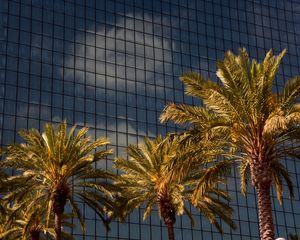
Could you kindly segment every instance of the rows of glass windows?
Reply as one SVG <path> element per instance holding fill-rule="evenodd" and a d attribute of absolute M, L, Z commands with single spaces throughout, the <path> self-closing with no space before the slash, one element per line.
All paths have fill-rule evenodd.
<path fill-rule="evenodd" d="M 134 1 L 130 0 L 125 2 L 123 1 L 114 1 L 110 0 L 106 1 L 76 1 L 76 5 L 73 1 L 65 1 L 63 2 L 59 0 L 51 1 L 33 0 L 32 5 L 36 8 L 43 8 L 47 11 L 53 11 L 67 15 L 74 15 L 75 13 L 79 16 L 89 19 L 93 19 L 96 17 L 92 14 L 98 10 L 102 10 L 113 13 L 116 12 L 124 14 L 131 12 L 142 12 L 152 11 L 170 15 L 178 16 L 180 11 L 184 9 L 180 16 L 182 18 L 187 18 L 189 17 L 196 18 L 195 11 L 204 11 L 211 14 L 220 15 L 235 19 L 238 15 L 237 10 L 242 10 L 239 16 L 242 16 L 244 12 L 253 12 L 253 8 L 257 10 L 255 14 L 263 15 L 267 16 L 271 13 L 279 13 L 275 17 L 282 20 L 284 13 L 292 13 L 297 12 L 296 10 L 298 5 L 297 1 L 231 1 L 227 0 L 225 1 L 221 0 L 207 1 L 175 1 L 166 0 L 161 1 L 157 0 L 148 2 L 137 0 Z M 13 0 L 15 2 L 10 5 L 10 9 L 14 9 L 19 10 L 19 1 Z M 30 5 L 30 1 L 22 1 L 22 6 Z M 28 9 L 21 10 L 22 14 L 31 11 Z M 293 20 L 293 16 L 287 16 L 286 18 L 291 21 Z M 39 13 L 35 13 L 38 17 Z"/>
<path fill-rule="evenodd" d="M 73 1 L 53 0 L 10 1 L 0 0 L 1 8 L 1 23 L 4 27 L 1 33 L 6 41 L 1 43 L 0 88 L 0 108 L 1 144 L 7 144 L 19 139 L 16 133 L 19 128 L 41 128 L 46 121 L 58 122 L 65 118 L 71 123 L 90 127 L 90 135 L 94 137 L 107 136 L 116 155 L 124 155 L 126 145 L 142 142 L 145 135 L 151 137 L 181 129 L 172 123 L 160 124 L 158 118 L 166 103 L 171 101 L 200 104 L 195 100 L 183 94 L 183 86 L 177 78 L 182 72 L 193 70 L 201 73 L 206 77 L 215 79 L 216 60 L 223 58 L 224 52 L 229 49 L 236 51 L 238 47 L 246 47 L 253 58 L 262 58 L 267 50 L 272 47 L 276 53 L 286 47 L 288 51 L 278 75 L 277 83 L 274 89 L 278 90 L 282 87 L 284 79 L 299 74 L 299 59 L 300 49 L 296 43 L 300 41 L 299 3 L 295 1 L 240 1 L 218 0 L 210 1 L 180 0 L 144 1 L 140 0 L 118 1 L 79 0 Z M 75 219 L 74 223 L 78 226 L 71 231 L 79 239 L 119 239 L 166 239 L 167 230 L 159 219 L 156 211 L 147 221 L 142 222 L 143 208 L 131 214 L 126 224 L 112 222 L 111 231 L 107 233 L 99 220 L 84 203 L 80 203 L 87 222 L 87 231 L 84 238 Z M 225 232 L 221 239 L 258 239 L 258 231 L 255 193 L 251 187 L 246 199 L 239 192 L 239 180 L 232 177 L 229 181 L 228 188 L 232 196 L 232 205 L 235 210 L 234 218 L 238 224 L 238 230 L 232 233 L 224 224 Z M 284 203 L 281 207 L 273 196 L 277 233 L 295 232 L 297 222 L 300 218 L 299 190 L 300 182 L 300 164 L 287 158 L 286 164 L 295 182 L 296 189 L 295 194 L 297 202 L 291 203 L 288 196 L 284 194 Z M 193 230 L 187 217 L 178 218 L 175 227 L 176 239 L 220 239 L 219 233 L 194 208 L 192 210 L 197 222 Z M 110 157 L 101 167 L 112 168 L 113 157 Z M 233 176 L 239 175 L 234 171 Z"/>
<path fill-rule="evenodd" d="M 158 73 L 172 74 L 172 71 L 177 77 L 182 71 L 191 69 L 214 72 L 215 61 L 206 58 L 221 58 L 225 49 L 229 49 L 233 46 L 231 41 L 217 38 L 216 41 L 209 41 L 209 36 L 206 45 L 213 43 L 213 45 L 207 48 L 195 45 L 190 45 L 180 41 L 177 43 L 174 39 L 169 43 L 164 38 L 154 37 L 154 42 L 159 41 L 151 47 L 146 45 L 148 37 L 141 38 L 134 38 L 132 43 L 127 39 L 125 41 L 103 36 L 97 35 L 96 48 L 92 45 L 96 36 L 92 34 L 86 40 L 85 45 L 80 43 L 73 43 L 69 41 L 55 38 L 53 40 L 49 37 L 23 31 L 19 33 L 17 29 L 8 28 L 8 38 L 10 42 L 6 46 L 8 55 L 7 68 L 15 68 L 19 66 L 21 72 L 31 72 L 37 74 L 41 73 L 47 77 L 51 77 L 55 73 L 54 77 L 59 78 L 62 70 L 56 66 L 74 67 L 79 70 L 84 70 L 88 72 L 95 72 L 104 74 L 121 75 L 126 71 L 128 78 L 136 78 L 141 82 L 145 74 L 142 70 L 153 70 Z M 296 74 L 299 63 L 296 56 L 291 55 L 297 52 L 295 46 L 289 44 L 290 53 L 285 59 L 286 64 L 284 65 L 285 76 L 291 76 Z M 251 54 L 255 55 L 263 52 L 259 48 L 253 47 L 249 47 Z M 273 42 L 273 47 L 277 50 L 284 47 Z M 70 69 L 65 69 L 66 73 L 66 79 L 71 78 L 73 73 L 67 74 Z M 145 39 L 145 45 L 139 44 L 136 39 Z M 199 55 L 204 57 L 203 62 L 210 62 L 208 65 L 199 60 Z M 32 46 L 21 45 L 17 48 L 18 41 Z M 264 41 L 267 49 L 270 43 L 266 43 L 267 39 L 263 39 L 262 44 Z M 130 67 L 137 67 L 136 74 L 130 74 L 135 72 Z M 15 57 L 25 58 L 19 61 L 19 65 Z M 220 48 L 220 50 L 213 49 L 215 47 Z M 172 45 L 172 50 L 167 48 Z M 115 64 L 117 64 L 117 73 L 116 71 Z M 127 71 L 123 67 L 128 67 Z M 60 37 L 64 34 L 58 34 Z M 261 47 L 265 47 L 263 43 Z"/>
<path fill-rule="evenodd" d="M 214 33 L 219 34 L 226 30 L 225 34 L 230 41 L 230 35 L 237 36 L 239 32 L 248 33 L 266 38 L 270 38 L 284 42 L 295 43 L 294 39 L 287 39 L 287 33 L 299 32 L 299 24 L 295 23 L 299 13 L 280 10 L 279 8 L 271 8 L 266 6 L 263 8 L 259 5 L 252 7 L 246 5 L 244 11 L 237 17 L 237 9 L 230 8 L 230 11 L 236 11 L 229 16 L 228 14 L 215 12 L 212 13 L 208 10 L 201 12 L 185 14 L 178 14 L 186 12 L 185 8 L 178 8 L 172 19 L 165 14 L 162 17 L 155 12 L 146 13 L 142 8 L 132 12 L 142 12 L 148 17 L 140 19 L 136 16 L 132 16 L 128 15 L 122 16 L 119 11 L 113 10 L 110 14 L 109 9 L 105 11 L 97 10 L 76 4 L 76 7 L 84 9 L 88 12 L 80 14 L 80 11 L 69 13 L 68 11 L 70 3 L 65 3 L 65 12 L 53 11 L 44 9 L 41 11 L 37 8 L 22 4 L 22 8 L 18 6 L 21 4 L 12 2 L 10 5 L 10 25 L 19 28 L 19 16 L 20 14 L 23 21 L 20 21 L 21 27 L 28 29 L 31 27 L 39 33 L 45 28 L 45 34 L 50 34 L 53 24 L 70 28 L 76 27 L 77 30 L 89 30 L 84 28 L 94 26 L 90 31 L 95 32 L 95 22 L 100 23 L 100 27 L 104 23 L 141 32 L 145 31 L 151 34 L 160 35 L 163 31 L 166 38 L 171 36 L 168 33 L 175 33 L 179 29 L 187 31 L 182 36 L 182 41 L 186 41 L 193 32 L 197 32 L 214 36 Z M 224 9 L 224 6 L 214 5 L 214 10 L 219 9 Z M 98 16 L 90 21 L 87 19 L 95 15 Z M 196 37 L 190 39 L 198 44 Z M 38 21 L 44 21 L 44 28 Z M 30 26 L 30 19 L 32 19 L 32 26 Z M 189 22 L 185 17 L 192 19 Z M 215 27 L 218 31 L 212 31 Z M 279 31 L 286 34 L 278 34 Z M 272 22 L 272 29 L 269 23 Z M 256 14 L 252 14 L 254 9 Z M 125 3 L 120 5 L 127 6 Z M 105 7 L 105 4 L 100 5 Z M 179 6 L 170 4 L 172 6 Z M 128 10 L 126 12 L 132 11 Z"/>

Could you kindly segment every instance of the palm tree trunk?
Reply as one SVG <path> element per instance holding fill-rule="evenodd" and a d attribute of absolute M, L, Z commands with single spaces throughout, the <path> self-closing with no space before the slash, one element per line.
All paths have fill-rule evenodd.
<path fill-rule="evenodd" d="M 55 240 L 61 240 L 61 226 L 62 214 L 58 213 L 56 213 L 55 216 Z"/>
<path fill-rule="evenodd" d="M 39 240 L 39 238 L 40 232 L 38 231 L 30 231 L 30 240 Z"/>
<path fill-rule="evenodd" d="M 261 240 L 274 240 L 274 236 L 275 236 L 274 232 L 274 228 L 272 214 L 272 209 L 270 191 L 270 185 L 259 184 L 254 188 L 256 188 L 258 200 L 258 201 L 259 223 Z"/>
<path fill-rule="evenodd" d="M 175 240 L 174 231 L 173 225 L 174 224 L 170 223 L 168 225 L 167 223 L 168 233 L 168 239 L 171 240 Z"/>
<path fill-rule="evenodd" d="M 61 240 L 61 228 L 62 216 L 64 212 L 64 208 L 67 200 L 67 197 L 70 192 L 68 185 L 63 182 L 58 184 L 57 185 L 54 192 L 54 193 L 52 197 L 53 201 L 52 209 L 55 216 L 55 240 Z"/>
<path fill-rule="evenodd" d="M 168 234 L 169 240 L 175 240 L 174 233 L 173 225 L 175 224 L 176 220 L 175 210 L 173 205 L 172 204 L 167 188 L 166 188 L 157 194 L 158 207 L 159 206 L 161 216 L 168 229 Z"/>

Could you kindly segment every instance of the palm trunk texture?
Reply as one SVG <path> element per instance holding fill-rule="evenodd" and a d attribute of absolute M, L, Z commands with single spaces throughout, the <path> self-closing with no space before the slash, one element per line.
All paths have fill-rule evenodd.
<path fill-rule="evenodd" d="M 64 212 L 64 207 L 66 203 L 68 194 L 70 193 L 69 189 L 67 185 L 63 183 L 59 183 L 61 184 L 58 184 L 54 192 L 53 197 L 53 206 L 52 206 L 55 217 L 55 240 L 61 240 L 61 229 L 62 215 Z"/>
<path fill-rule="evenodd" d="M 274 240 L 274 236 L 275 236 L 274 232 L 274 228 L 272 214 L 271 198 L 270 193 L 270 186 L 261 186 L 261 185 L 256 187 L 257 194 L 258 198 L 258 202 L 259 220 L 260 234 L 261 240 Z"/>
<path fill-rule="evenodd" d="M 61 240 L 61 226 L 62 214 L 58 213 L 56 213 L 55 216 L 55 240 Z"/>
<path fill-rule="evenodd" d="M 272 172 L 270 166 L 270 162 L 268 158 L 266 153 L 253 150 L 254 154 L 252 156 L 252 164 L 250 164 L 251 177 L 252 183 L 255 188 L 257 194 L 258 212 L 259 223 L 260 235 L 261 240 L 274 240 L 274 228 L 272 214 L 272 210 L 270 190 L 272 185 Z M 262 147 L 257 148 L 261 149 Z"/>
<path fill-rule="evenodd" d="M 169 196 L 167 188 L 166 188 L 159 193 L 157 198 L 161 216 L 167 226 L 168 230 L 168 239 L 171 240 L 175 240 L 173 225 L 175 224 L 176 220 L 175 211 L 174 207 L 171 202 L 170 196 Z"/>
<path fill-rule="evenodd" d="M 174 231 L 173 225 L 174 224 L 170 223 L 167 225 L 168 231 L 168 239 L 171 240 L 175 240 Z"/>

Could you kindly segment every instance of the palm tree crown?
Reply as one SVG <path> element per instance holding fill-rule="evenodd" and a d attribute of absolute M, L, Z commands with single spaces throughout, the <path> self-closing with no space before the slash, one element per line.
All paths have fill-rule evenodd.
<path fill-rule="evenodd" d="M 160 216 L 168 227 L 169 239 L 174 239 L 173 226 L 176 220 L 176 214 L 181 215 L 185 212 L 190 218 L 193 224 L 192 216 L 185 206 L 185 201 L 191 201 L 194 189 L 197 185 L 194 178 L 196 174 L 185 179 L 181 177 L 174 177 L 176 173 L 172 174 L 173 177 L 169 177 L 169 174 L 172 170 L 172 159 L 176 157 L 178 153 L 178 140 L 165 138 L 158 137 L 153 140 L 145 138 L 144 144 L 138 146 L 130 145 L 127 150 L 130 158 L 128 161 L 122 158 L 116 159 L 115 166 L 123 172 L 115 183 L 123 188 L 123 195 L 127 202 L 127 207 L 131 210 L 145 204 L 144 220 L 148 217 L 154 207 L 158 206 Z M 215 186 L 211 186 L 206 192 L 201 195 L 201 199 L 197 201 L 193 201 L 193 205 L 197 208 L 221 231 L 220 225 L 216 219 L 216 214 L 222 218 L 234 228 L 234 225 L 231 219 L 232 210 L 226 204 L 221 201 L 218 197 L 224 198 L 228 200 L 228 196 L 224 191 L 218 190 Z"/>
<path fill-rule="evenodd" d="M 8 186 L 8 192 L 5 197 L 8 200 L 13 200 L 21 203 L 23 199 L 30 199 L 35 202 L 30 204 L 38 206 L 42 203 L 47 203 L 47 223 L 53 211 L 55 218 L 55 223 L 56 239 L 61 239 L 61 219 L 66 203 L 70 204 L 71 208 L 74 213 L 80 220 L 83 229 L 84 223 L 79 207 L 75 200 L 80 200 L 86 202 L 91 208 L 95 209 L 100 218 L 106 223 L 105 216 L 105 209 L 109 209 L 113 208 L 112 198 L 112 191 L 116 188 L 106 179 L 113 179 L 114 175 L 110 172 L 94 168 L 93 165 L 113 152 L 110 150 L 100 150 L 99 147 L 104 147 L 109 142 L 102 137 L 92 142 L 90 138 L 85 136 L 88 131 L 88 128 L 82 128 L 77 131 L 74 125 L 68 133 L 67 128 L 67 123 L 65 121 L 57 126 L 49 123 L 45 125 L 44 132 L 41 134 L 35 129 L 19 131 L 26 143 L 18 144 L 14 144 L 7 147 L 4 152 L 5 158 L 1 163 L 2 167 L 18 169 L 18 175 L 9 177 L 5 184 Z M 36 196 L 40 196 L 31 198 L 30 196 Z"/>
<path fill-rule="evenodd" d="M 235 152 L 240 159 L 241 187 L 242 192 L 246 193 L 247 177 L 251 175 L 251 181 L 257 192 L 258 198 L 260 229 L 261 239 L 274 240 L 274 234 L 270 197 L 270 184 L 275 183 L 278 200 L 282 201 L 282 184 L 283 178 L 287 183 L 292 197 L 293 195 L 292 182 L 287 171 L 284 166 L 279 160 L 288 155 L 294 156 L 299 155 L 299 145 L 291 143 L 295 137 L 299 137 L 300 107 L 296 100 L 300 93 L 300 77 L 295 77 L 286 82 L 281 92 L 277 94 L 271 90 L 284 52 L 275 57 L 270 49 L 262 63 L 257 63 L 254 59 L 251 62 L 245 49 L 241 49 L 238 55 L 234 55 L 231 51 L 227 52 L 223 61 L 218 62 L 217 75 L 220 81 L 219 83 L 204 79 L 196 73 L 187 73 L 180 78 L 186 84 L 186 94 L 203 99 L 204 107 L 170 104 L 165 109 L 161 117 L 162 121 L 172 120 L 178 123 L 192 123 L 194 127 L 194 136 L 211 136 L 227 140 L 230 144 L 231 153 Z"/>

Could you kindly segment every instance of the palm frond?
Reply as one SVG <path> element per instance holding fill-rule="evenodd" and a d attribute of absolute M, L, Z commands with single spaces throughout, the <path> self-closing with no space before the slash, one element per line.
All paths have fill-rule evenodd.
<path fill-rule="evenodd" d="M 241 192 L 245 195 L 247 191 L 248 182 L 250 171 L 250 165 L 248 160 L 246 159 L 244 160 L 240 163 L 240 176 L 241 188 Z"/>
<path fill-rule="evenodd" d="M 283 193 L 283 183 L 282 178 L 284 179 L 287 184 L 290 195 L 293 199 L 294 195 L 293 184 L 288 172 L 284 165 L 279 162 L 275 160 L 273 160 L 271 164 L 272 172 L 273 177 L 277 195 L 277 198 L 280 203 L 282 203 Z"/>
<path fill-rule="evenodd" d="M 53 217 L 54 205 L 57 198 L 52 197 L 57 193 L 66 194 L 61 198 L 70 199 L 65 203 L 71 205 L 71 209 L 80 220 L 81 226 L 84 227 L 84 221 L 76 204 L 72 197 L 79 196 L 86 200 L 91 208 L 94 208 L 96 212 L 100 213 L 101 205 L 112 208 L 111 198 L 119 189 L 111 183 L 115 176 L 111 172 L 94 168 L 94 163 L 101 160 L 111 154 L 112 150 L 105 148 L 109 141 L 104 138 L 99 138 L 94 141 L 87 135 L 88 128 L 77 129 L 75 125 L 68 132 L 67 122 L 65 121 L 60 124 L 56 125 L 49 123 L 45 125 L 43 133 L 39 133 L 36 129 L 24 130 L 20 130 L 20 134 L 26 143 L 9 145 L 2 153 L 5 158 L 1 162 L 1 167 L 6 168 L 13 168 L 18 170 L 17 175 L 6 179 L 1 184 L 1 188 L 6 191 L 3 197 L 6 201 L 14 201 L 26 203 L 29 206 L 39 206 L 40 200 L 34 197 L 39 193 L 43 193 L 41 198 L 45 201 L 44 207 L 45 211 L 42 216 L 47 229 Z M 107 227 L 108 222 L 103 218 Z M 63 185 L 64 191 L 60 189 Z M 31 224 L 29 221 L 27 229 Z"/>
<path fill-rule="evenodd" d="M 299 98 L 300 92 L 300 77 L 298 76 L 295 77 L 291 79 L 286 82 L 281 93 L 279 94 L 278 99 L 279 103 L 280 103 L 282 108 L 285 109 L 291 106 L 295 101 L 298 96 Z"/>
<path fill-rule="evenodd" d="M 172 103 L 167 105 L 160 118 L 161 122 L 172 121 L 177 124 L 184 124 L 187 129 L 184 133 L 184 142 L 195 148 L 204 140 L 220 140 L 220 147 L 227 155 L 230 159 L 239 159 L 241 164 L 241 192 L 246 193 L 248 173 L 255 188 L 262 185 L 269 186 L 274 182 L 280 202 L 282 198 L 282 181 L 286 181 L 292 195 L 292 183 L 287 171 L 283 165 L 279 165 L 279 161 L 287 155 L 300 158 L 299 132 L 300 120 L 300 106 L 296 103 L 300 94 L 300 80 L 298 76 L 286 83 L 283 90 L 279 95 L 273 91 L 272 87 L 282 59 L 286 51 L 285 50 L 274 56 L 272 49 L 267 53 L 263 62 L 259 63 L 255 60 L 250 60 L 245 49 L 240 49 L 237 55 L 229 51 L 225 55 L 224 59 L 218 63 L 217 75 L 220 81 L 214 83 L 210 80 L 206 80 L 196 73 L 184 74 L 181 78 L 185 85 L 188 94 L 198 98 L 205 106 L 193 106 L 179 105 Z M 192 172 L 189 182 L 196 189 L 192 196 L 194 205 L 198 197 L 202 197 L 207 189 L 209 184 L 201 178 L 197 185 L 195 181 L 199 175 Z M 218 179 L 217 169 L 211 168 L 214 170 L 198 171 L 209 179 Z M 211 212 L 206 209 L 205 214 L 209 220 L 219 226 Z M 190 164 L 186 164 L 188 170 L 197 167 L 193 156 Z M 183 167 L 178 167 L 180 178 L 184 171 Z M 226 154 L 220 151 L 223 158 Z M 219 155 L 215 162 L 221 159 Z"/>
<path fill-rule="evenodd" d="M 70 197 L 69 199 L 71 207 L 75 217 L 79 220 L 82 231 L 85 232 L 85 224 L 84 219 L 81 213 L 81 211 L 73 197 Z"/>
<path fill-rule="evenodd" d="M 220 180 L 223 177 L 229 174 L 232 166 L 233 162 L 232 160 L 225 160 L 215 164 L 204 171 L 202 175 L 199 179 L 197 183 L 197 185 L 193 194 L 192 200 L 193 202 L 197 202 L 208 190 L 216 186 L 216 185 Z"/>

